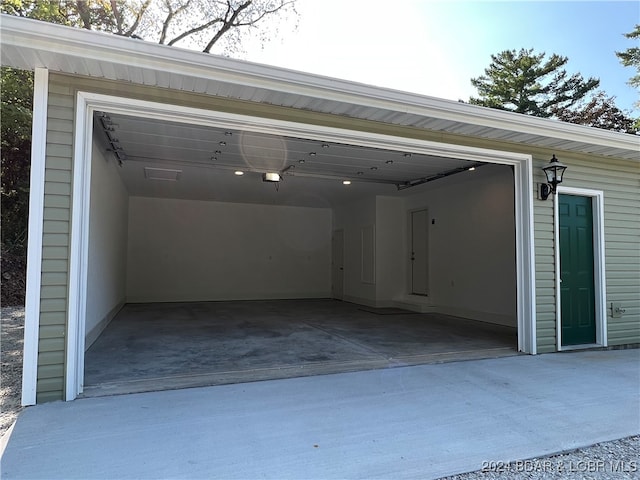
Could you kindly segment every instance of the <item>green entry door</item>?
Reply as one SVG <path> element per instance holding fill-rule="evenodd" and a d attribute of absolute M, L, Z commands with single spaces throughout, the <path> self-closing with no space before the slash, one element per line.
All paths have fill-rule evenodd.
<path fill-rule="evenodd" d="M 592 202 L 590 197 L 558 194 L 559 205 L 561 304 L 561 342 L 563 346 L 596 343 L 594 264 L 593 221 Z"/>

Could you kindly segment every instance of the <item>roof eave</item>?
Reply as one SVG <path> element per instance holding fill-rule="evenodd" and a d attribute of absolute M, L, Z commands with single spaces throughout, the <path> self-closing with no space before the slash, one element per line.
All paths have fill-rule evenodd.
<path fill-rule="evenodd" d="M 640 148 L 640 137 L 611 131 L 481 107 L 464 103 L 384 88 L 281 68 L 146 42 L 106 33 L 78 29 L 1 14 L 2 49 L 11 46 L 27 51 L 43 52 L 38 62 L 32 61 L 29 68 L 47 67 L 47 54 L 90 59 L 97 61 L 227 83 L 332 101 L 383 109 L 472 125 L 591 144 L 609 148 L 638 152 Z"/>

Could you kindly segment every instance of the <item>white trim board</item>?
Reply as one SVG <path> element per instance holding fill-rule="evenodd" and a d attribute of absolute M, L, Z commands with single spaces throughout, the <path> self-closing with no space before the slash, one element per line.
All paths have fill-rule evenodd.
<path fill-rule="evenodd" d="M 44 68 L 35 68 L 34 85 L 32 135 L 28 235 L 25 312 L 23 368 L 21 405 L 25 406 L 34 405 L 36 400 L 38 351 L 39 336 L 41 289 L 44 211 L 45 168 L 48 103 L 48 70 Z"/>
<path fill-rule="evenodd" d="M 554 207 L 555 282 L 556 298 L 556 323 L 557 351 L 574 350 L 582 348 L 592 348 L 596 346 L 604 347 L 608 346 L 607 331 L 606 290 L 605 259 L 604 216 L 604 191 L 571 187 L 557 186 L 557 195 L 553 195 Z M 596 344 L 562 346 L 561 329 L 561 285 L 559 234 L 559 205 L 558 194 L 563 194 L 587 197 L 592 199 L 593 225 L 594 273 L 595 313 L 596 329 Z"/>
<path fill-rule="evenodd" d="M 521 352 L 536 354 L 535 325 L 535 280 L 533 238 L 533 188 L 531 155 L 470 147 L 350 130 L 255 117 L 85 92 L 78 92 L 76 104 L 76 123 L 73 188 L 73 226 L 70 256 L 69 328 L 67 340 L 66 399 L 71 400 L 82 392 L 84 325 L 82 321 L 86 307 L 86 292 L 90 191 L 90 162 L 84 161 L 91 158 L 92 116 L 96 110 L 197 125 L 239 129 L 247 131 L 384 149 L 514 166 L 516 206 L 516 257 L 518 288 L 518 347 Z"/>

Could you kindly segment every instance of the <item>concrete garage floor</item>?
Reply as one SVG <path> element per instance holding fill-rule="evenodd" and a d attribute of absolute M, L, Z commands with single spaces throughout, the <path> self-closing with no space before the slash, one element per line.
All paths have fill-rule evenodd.
<path fill-rule="evenodd" d="M 420 314 L 398 309 L 375 309 L 333 300 L 282 300 L 265 301 L 132 304 L 126 305 L 87 352 L 85 358 L 85 397 L 234 383 L 401 366 L 516 355 L 517 329 L 436 314 Z"/>

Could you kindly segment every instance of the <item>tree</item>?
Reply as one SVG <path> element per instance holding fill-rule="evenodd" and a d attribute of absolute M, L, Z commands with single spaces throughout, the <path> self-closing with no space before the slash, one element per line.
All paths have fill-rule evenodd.
<path fill-rule="evenodd" d="M 3 67 L 0 79 L 0 87 L 2 94 L 2 115 L 0 119 L 0 136 L 1 170 L 2 181 L 0 189 L 1 195 L 1 219 L 2 225 L 1 234 L 2 244 L 9 250 L 22 250 L 25 245 L 27 230 L 28 202 L 29 192 L 29 168 L 31 137 L 32 97 L 33 82 L 31 73 Z"/>
<path fill-rule="evenodd" d="M 620 61 L 625 67 L 634 67 L 636 70 L 636 74 L 629 79 L 628 84 L 636 88 L 640 89 L 640 47 L 636 46 L 637 47 L 631 47 L 622 52 L 615 52 Z M 640 24 L 636 24 L 634 31 L 623 35 L 630 39 L 636 40 L 640 39 Z M 640 100 L 635 104 L 640 107 Z"/>
<path fill-rule="evenodd" d="M 265 21 L 296 14 L 294 0 L 80 0 L 63 2 L 52 0 L 2 0 L 2 12 L 91 30 L 101 30 L 124 36 L 141 38 L 161 44 L 178 45 L 201 50 L 210 53 L 215 45 L 220 52 L 228 53 L 240 49 L 244 33 L 249 33 L 258 37 L 263 42 L 274 32 L 270 29 L 275 23 Z"/>
<path fill-rule="evenodd" d="M 615 105 L 615 96 L 607 97 L 604 91 L 599 91 L 587 101 L 583 102 L 576 108 L 556 110 L 554 116 L 560 120 L 571 123 L 585 125 L 603 129 L 632 134 L 636 134 L 638 129 L 633 118 L 629 116 Z"/>
<path fill-rule="evenodd" d="M 479 96 L 470 98 L 470 103 L 519 113 L 548 118 L 554 116 L 554 111 L 570 108 L 599 86 L 599 80 L 595 78 L 584 79 L 580 74 L 568 75 L 564 67 L 568 61 L 567 57 L 552 54 L 547 60 L 544 53 L 534 54 L 532 49 L 522 49 L 518 52 L 514 50 L 506 50 L 496 55 L 491 56 L 492 62 L 482 76 L 471 79 L 472 85 L 477 88 Z"/>

